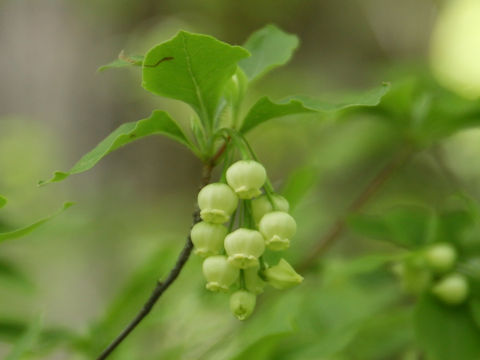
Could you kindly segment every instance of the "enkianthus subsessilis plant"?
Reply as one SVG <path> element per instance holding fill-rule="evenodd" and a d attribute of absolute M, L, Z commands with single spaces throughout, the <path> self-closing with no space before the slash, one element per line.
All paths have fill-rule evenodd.
<path fill-rule="evenodd" d="M 172 38 L 151 48 L 144 56 L 128 57 L 122 52 L 117 60 L 101 68 L 140 67 L 142 72 L 142 88 L 154 94 L 183 102 L 192 109 L 190 127 L 188 132 L 168 112 L 156 110 L 147 118 L 123 124 L 83 157 L 67 172 L 56 172 L 49 180 L 41 181 L 40 185 L 61 181 L 72 175 L 89 170 L 106 155 L 134 141 L 153 135 L 164 135 L 187 147 L 203 164 L 202 189 L 198 195 L 198 210 L 194 213 L 191 233 L 168 276 L 157 284 L 151 295 L 137 315 L 124 330 L 105 350 L 98 359 L 104 360 L 147 315 L 161 296 L 177 278 L 188 259 L 193 246 L 197 255 L 206 257 L 202 268 L 210 291 L 232 291 L 230 306 L 237 319 L 246 319 L 255 308 L 255 297 L 262 292 L 266 283 L 282 290 L 297 284 L 303 280 L 284 259 L 270 267 L 264 259 L 265 251 L 281 251 L 288 248 L 296 229 L 295 220 L 288 214 L 289 204 L 285 199 L 275 193 L 264 168 L 257 159 L 245 137 L 248 132 L 267 121 L 284 116 L 304 114 L 332 114 L 347 108 L 376 106 L 391 87 L 388 83 L 351 97 L 340 99 L 336 104 L 303 96 L 290 96 L 276 102 L 263 95 L 246 110 L 244 99 L 249 86 L 271 70 L 287 63 L 298 45 L 298 37 L 284 32 L 271 24 L 256 32 L 241 46 L 233 46 L 209 36 L 180 31 Z M 224 168 L 219 182 L 211 184 L 213 170 L 220 165 Z"/>
<path fill-rule="evenodd" d="M 198 194 L 198 205 L 202 221 L 198 223 L 192 228 L 191 237 L 197 255 L 205 258 L 203 265 L 203 273 L 206 280 L 206 288 L 213 292 L 230 292 L 230 308 L 234 316 L 240 320 L 245 320 L 254 312 L 257 295 L 263 292 L 265 285 L 270 285 L 276 289 L 286 289 L 299 284 L 303 279 L 286 260 L 282 259 L 277 265 L 269 266 L 264 259 L 265 251 L 282 251 L 287 249 L 296 231 L 296 223 L 292 216 L 288 214 L 289 205 L 286 199 L 274 192 L 264 167 L 257 159 L 252 149 L 244 138 L 238 136 L 237 141 L 228 142 L 223 163 L 223 171 L 220 181 L 205 186 Z M 234 161 L 234 156 L 237 152 L 243 155 L 245 159 Z M 227 130 L 227 137 L 233 134 Z M 228 223 L 228 228 L 223 223 Z"/>

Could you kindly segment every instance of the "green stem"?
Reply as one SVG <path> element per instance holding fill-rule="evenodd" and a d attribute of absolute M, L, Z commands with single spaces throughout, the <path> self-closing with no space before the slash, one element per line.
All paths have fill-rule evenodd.
<path fill-rule="evenodd" d="M 242 289 L 246 289 L 246 287 L 244 271 L 245 270 L 241 269 L 240 272 L 239 281 L 241 290 Z"/>
<path fill-rule="evenodd" d="M 234 226 L 237 213 L 237 209 L 235 209 L 231 217 L 230 222 L 228 228 L 228 233 L 232 232 Z"/>

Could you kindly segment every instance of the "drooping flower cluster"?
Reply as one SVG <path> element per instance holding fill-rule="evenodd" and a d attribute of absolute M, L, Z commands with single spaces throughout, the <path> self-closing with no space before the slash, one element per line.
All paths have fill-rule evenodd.
<path fill-rule="evenodd" d="M 230 299 L 230 309 L 238 319 L 244 320 L 251 315 L 255 307 L 257 295 L 263 292 L 265 285 L 268 284 L 277 289 L 286 289 L 301 283 L 303 279 L 286 260 L 281 259 L 277 265 L 269 266 L 264 259 L 266 249 L 277 251 L 286 250 L 290 245 L 290 241 L 296 231 L 296 223 L 292 216 L 288 214 L 289 204 L 285 198 L 268 190 L 262 195 L 262 190 L 268 178 L 264 166 L 254 160 L 240 160 L 231 165 L 225 172 L 226 183 L 213 183 L 203 187 L 198 196 L 198 204 L 202 221 L 193 226 L 191 233 L 191 239 L 194 245 L 196 254 L 205 258 L 203 265 L 203 273 L 206 280 L 206 288 L 211 291 L 232 292 Z M 229 222 L 228 229 L 224 224 Z"/>
<path fill-rule="evenodd" d="M 449 243 L 436 243 L 429 246 L 420 253 L 406 259 L 401 263 L 397 264 L 394 270 L 402 279 L 404 288 L 409 292 L 418 293 L 428 290 L 441 301 L 449 305 L 458 305 L 463 303 L 467 300 L 470 291 L 467 277 L 455 270 L 458 256 L 457 251 L 453 245 Z"/>

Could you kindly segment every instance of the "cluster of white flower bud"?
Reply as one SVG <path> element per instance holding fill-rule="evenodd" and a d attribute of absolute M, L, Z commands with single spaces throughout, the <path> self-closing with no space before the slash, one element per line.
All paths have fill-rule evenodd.
<path fill-rule="evenodd" d="M 402 263 L 397 264 L 394 270 L 402 279 L 405 289 L 411 292 L 419 293 L 429 289 L 433 295 L 446 304 L 451 305 L 458 305 L 464 303 L 467 299 L 469 295 L 469 283 L 466 276 L 455 271 L 458 256 L 457 251 L 453 245 L 449 243 L 436 243 L 429 246 L 420 253 L 411 258 L 407 259 Z"/>
<path fill-rule="evenodd" d="M 267 175 L 264 166 L 254 160 L 239 160 L 226 169 L 226 183 L 213 183 L 206 186 L 198 193 L 198 204 L 202 221 L 193 226 L 191 233 L 191 239 L 194 245 L 196 254 L 205 258 L 203 265 L 203 274 L 207 281 L 206 288 L 211 291 L 233 292 L 230 298 L 230 307 L 233 314 L 240 320 L 244 320 L 251 315 L 255 307 L 257 295 L 263 292 L 265 285 L 268 284 L 277 289 L 286 289 L 301 283 L 303 279 L 284 258 L 276 265 L 269 267 L 262 259 L 265 250 L 280 251 L 287 249 L 296 231 L 296 223 L 292 216 L 288 214 L 289 207 L 288 200 L 277 194 L 262 194 L 262 188 L 267 180 Z M 244 216 L 239 216 L 245 223 L 238 222 L 238 228 L 230 232 L 224 224 L 229 221 L 231 230 L 235 224 L 236 211 L 239 204 L 239 199 L 244 200 Z M 245 217 L 252 221 L 247 222 Z"/>

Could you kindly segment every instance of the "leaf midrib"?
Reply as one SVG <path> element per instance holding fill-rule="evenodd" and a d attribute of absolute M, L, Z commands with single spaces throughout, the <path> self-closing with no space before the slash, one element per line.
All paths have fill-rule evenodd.
<path fill-rule="evenodd" d="M 185 54 L 187 69 L 192 81 L 200 108 L 201 114 L 198 114 L 202 117 L 203 115 L 204 119 L 203 119 L 208 125 L 208 114 L 202 94 L 197 80 L 192 70 L 191 62 L 191 58 L 190 55 L 187 50 L 185 35 L 186 34 L 182 33 L 182 38 L 183 50 Z"/>

